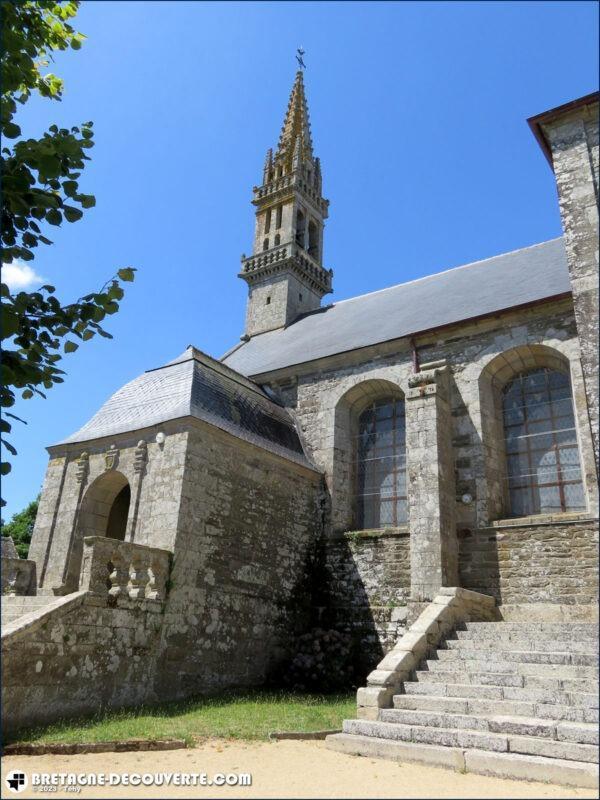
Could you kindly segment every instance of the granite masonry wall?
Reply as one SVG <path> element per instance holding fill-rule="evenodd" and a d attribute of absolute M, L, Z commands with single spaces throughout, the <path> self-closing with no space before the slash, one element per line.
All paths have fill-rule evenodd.
<path fill-rule="evenodd" d="M 467 532 L 479 532 L 509 517 L 504 476 L 502 431 L 498 429 L 498 386 L 521 370 L 546 366 L 570 372 L 588 518 L 597 520 L 598 510 L 596 472 L 579 345 L 571 299 L 563 299 L 416 337 L 417 356 L 423 368 L 431 364 L 447 365 L 449 417 L 444 434 L 448 436 L 449 459 L 453 469 L 452 480 L 445 480 L 445 496 L 453 485 L 452 514 L 459 538 Z M 331 515 L 325 528 L 337 558 L 330 561 L 332 587 L 343 585 L 349 574 L 355 577 L 348 585 L 347 596 L 362 575 L 383 575 L 389 568 L 389 554 L 372 539 L 365 539 L 360 559 L 349 546 L 339 550 L 337 542 L 340 534 L 354 535 L 350 500 L 353 475 L 350 450 L 352 409 L 361 391 L 372 397 L 400 391 L 406 398 L 411 390 L 414 355 L 408 341 L 388 343 L 255 378 L 272 386 L 297 419 L 304 441 L 316 464 L 323 470 L 331 499 Z M 514 563 L 527 556 L 528 565 L 539 557 L 534 547 L 524 548 L 523 541 L 514 535 L 496 543 L 488 542 L 487 552 L 502 549 L 502 558 L 511 560 L 507 550 L 514 550 Z M 382 651 L 388 646 L 384 626 L 373 623 L 380 607 L 363 588 L 361 592 L 373 612 L 365 635 L 377 634 Z M 525 566 L 511 575 L 510 597 L 528 598 L 529 567 Z M 551 550 L 542 558 L 543 568 L 556 575 L 566 565 L 560 549 Z M 417 413 L 408 413 L 412 401 L 407 401 L 407 443 L 420 434 L 422 420 Z M 498 591 L 491 572 L 482 567 L 481 584 L 461 584 L 485 593 Z M 464 571 L 470 540 L 461 537 L 461 575 Z M 407 575 L 392 588 L 406 593 L 411 583 Z M 547 593 L 547 603 L 562 603 L 557 594 Z M 596 554 L 587 551 L 588 566 L 594 567 Z M 410 536 L 415 536 L 413 520 L 409 519 Z M 584 603 L 587 593 L 572 596 Z M 365 647 L 373 649 L 372 639 L 365 638 Z M 409 481 L 409 496 L 415 489 Z"/>
<path fill-rule="evenodd" d="M 410 591 L 410 542 L 408 529 L 389 529 L 384 531 L 363 531 L 345 534 L 329 539 L 324 550 L 325 591 L 322 596 L 324 604 L 319 610 L 326 625 L 351 634 L 359 654 L 358 667 L 366 675 L 393 646 L 406 629 L 407 603 Z"/>
<path fill-rule="evenodd" d="M 106 707 L 131 706 L 263 683 L 271 667 L 290 652 L 295 634 L 302 630 L 310 610 L 309 575 L 321 529 L 323 494 L 320 472 L 274 455 L 199 421 L 188 418 L 139 433 L 69 448 L 52 458 L 47 481 L 46 509 L 36 529 L 38 566 L 45 563 L 48 549 L 61 554 L 62 563 L 50 562 L 45 574 L 55 581 L 73 560 L 67 547 L 72 531 L 81 541 L 76 591 L 61 597 L 47 592 L 48 604 L 33 622 L 24 617 L 3 633 L 4 707 L 10 729 Z M 102 535 L 111 499 L 127 481 L 132 493 L 125 542 Z M 66 530 L 56 526 L 54 541 L 48 535 L 54 516 L 62 514 L 61 498 L 72 515 Z M 59 507 L 52 514 L 48 500 L 53 497 Z M 157 430 L 165 434 L 162 444 L 155 444 Z M 80 488 L 84 483 L 94 500 L 86 505 L 87 492 Z M 108 497 L 96 491 L 99 479 Z"/>
<path fill-rule="evenodd" d="M 307 611 L 306 581 L 311 559 L 320 530 L 321 474 L 256 448 L 199 422 L 190 429 L 169 603 L 165 614 L 161 663 L 160 694 L 177 697 L 232 686 L 248 686 L 262 683 L 270 669 L 287 653 Z"/>
<path fill-rule="evenodd" d="M 123 598 L 119 600 L 119 607 L 109 607 L 108 597 L 101 600 L 82 591 L 54 602 L 65 603 L 46 614 L 41 621 L 20 631 L 2 636 L 2 708 L 3 728 L 7 734 L 19 728 L 98 711 L 156 701 L 154 690 L 163 605 L 160 601 Z"/>
<path fill-rule="evenodd" d="M 581 518 L 568 521 L 551 521 L 523 524 L 498 525 L 473 531 L 464 531 L 459 538 L 460 583 L 463 587 L 494 596 L 499 605 L 542 603 L 569 605 L 591 605 L 597 603 L 598 589 L 598 521 Z"/>

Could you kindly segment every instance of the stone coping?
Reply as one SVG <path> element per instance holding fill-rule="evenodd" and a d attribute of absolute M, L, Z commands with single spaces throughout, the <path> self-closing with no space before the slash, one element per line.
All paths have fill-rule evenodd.
<path fill-rule="evenodd" d="M 339 535 L 335 538 L 354 540 L 352 539 L 371 539 L 389 537 L 405 537 L 410 535 L 410 531 L 408 526 L 401 526 L 403 527 L 358 530 L 356 531 L 347 531 Z"/>
<path fill-rule="evenodd" d="M 70 610 L 82 604 L 89 593 L 85 590 L 80 591 L 58 598 L 41 607 L 21 616 L 12 622 L 3 626 L 1 637 L 3 646 L 10 645 L 16 638 L 20 638 L 32 632 L 51 619 L 62 615 L 66 610 Z"/>
<path fill-rule="evenodd" d="M 434 647 L 458 625 L 466 620 L 477 620 L 488 621 L 497 619 L 496 601 L 493 597 L 459 587 L 441 587 L 432 602 L 428 603 L 422 612 L 393 648 L 367 677 L 367 685 L 357 690 L 357 714 L 359 718 L 378 719 L 378 709 L 392 706 L 393 696 L 401 691 L 404 682 L 408 680 L 430 649 Z"/>
<path fill-rule="evenodd" d="M 590 516 L 589 513 L 565 513 L 551 515 L 541 514 L 518 518 L 509 518 L 493 521 L 487 526 L 481 526 L 477 530 L 494 530 L 500 528 L 523 527 L 529 527 L 546 525 L 567 524 L 575 524 L 583 522 L 598 522 L 598 518 Z"/>
<path fill-rule="evenodd" d="M 146 751 L 157 751 L 179 749 L 185 749 L 187 745 L 184 739 L 130 739 L 128 740 L 82 743 L 18 743 L 6 745 L 3 749 L 3 756 L 25 755 L 30 756 L 37 756 L 50 754 L 57 755 L 66 755 L 111 752 Z"/>

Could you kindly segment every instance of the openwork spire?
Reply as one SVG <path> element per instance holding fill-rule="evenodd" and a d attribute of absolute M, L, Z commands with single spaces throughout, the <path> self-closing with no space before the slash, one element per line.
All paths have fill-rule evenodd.
<path fill-rule="evenodd" d="M 298 70 L 292 90 L 280 138 L 276 155 L 287 160 L 291 159 L 296 148 L 300 147 L 302 158 L 312 158 L 312 143 L 308 110 L 304 87 L 302 70 Z M 296 145 L 296 139 L 300 139 L 300 144 Z"/>

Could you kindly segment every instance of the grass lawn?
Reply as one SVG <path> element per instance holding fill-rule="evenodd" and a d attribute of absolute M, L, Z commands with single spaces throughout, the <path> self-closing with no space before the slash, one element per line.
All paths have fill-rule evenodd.
<path fill-rule="evenodd" d="M 67 721 L 19 732 L 10 742 L 53 743 L 83 743 L 141 738 L 145 739 L 182 738 L 189 745 L 202 738 L 215 737 L 242 739 L 266 739 L 271 731 L 310 731 L 340 728 L 343 719 L 356 716 L 355 694 L 309 695 L 260 690 L 223 693 L 217 697 L 167 703 L 157 706 L 102 713 L 90 718 Z"/>

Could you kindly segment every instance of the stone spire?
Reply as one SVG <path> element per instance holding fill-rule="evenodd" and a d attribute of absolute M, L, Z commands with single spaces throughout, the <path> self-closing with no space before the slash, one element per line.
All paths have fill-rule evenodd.
<path fill-rule="evenodd" d="M 242 256 L 242 269 L 239 275 L 248 285 L 249 289 L 245 335 L 251 336 L 291 324 L 301 314 L 316 310 L 323 296 L 331 291 L 332 271 L 323 268 L 323 235 L 324 221 L 328 215 L 328 201 L 322 197 L 321 163 L 314 155 L 303 75 L 300 69 L 296 74 L 276 152 L 268 149 L 263 170 L 263 184 L 253 188 L 254 196 L 252 202 L 256 209 L 256 220 L 253 252 L 250 257 Z"/>
<path fill-rule="evenodd" d="M 308 110 L 304 86 L 302 70 L 298 70 L 291 93 L 280 137 L 276 155 L 276 159 L 289 163 L 298 142 L 301 149 L 301 157 L 312 160 L 313 151 Z"/>

